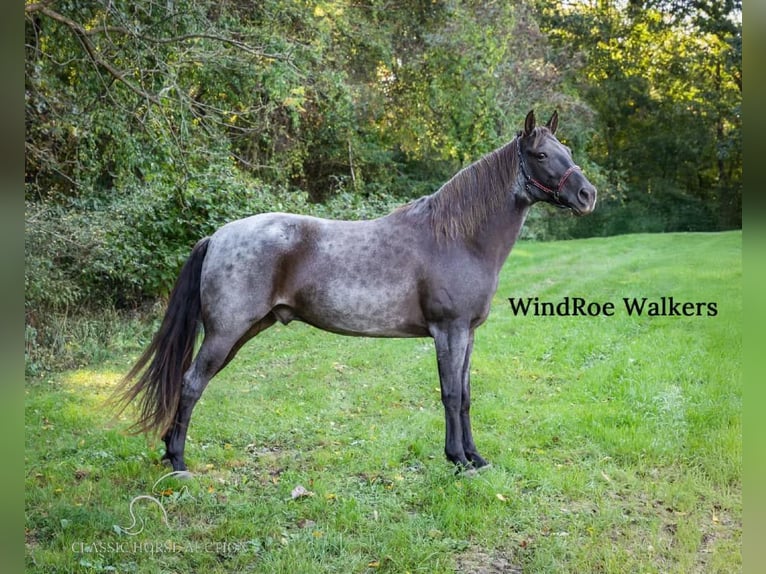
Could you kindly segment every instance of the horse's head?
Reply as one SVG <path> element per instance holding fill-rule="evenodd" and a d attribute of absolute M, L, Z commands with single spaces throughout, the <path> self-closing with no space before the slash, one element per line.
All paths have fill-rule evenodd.
<path fill-rule="evenodd" d="M 545 126 L 536 128 L 534 112 L 530 110 L 525 121 L 524 130 L 519 133 L 517 145 L 520 167 L 524 180 L 524 190 L 532 201 L 544 201 L 560 207 L 569 208 L 577 215 L 588 214 L 595 208 L 597 191 L 584 175 L 578 166 L 574 164 L 570 149 L 559 141 L 555 136 L 558 123 L 558 115 L 555 111 Z"/>

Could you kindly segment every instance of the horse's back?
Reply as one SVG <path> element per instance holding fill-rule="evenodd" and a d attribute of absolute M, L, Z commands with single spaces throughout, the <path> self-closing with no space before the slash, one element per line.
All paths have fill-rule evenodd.
<path fill-rule="evenodd" d="M 385 218 L 366 221 L 344 221 L 281 213 L 267 213 L 253 216 L 227 224 L 212 235 L 203 272 L 202 296 L 210 315 L 223 316 L 244 312 L 250 320 L 257 320 L 269 312 L 284 322 L 296 318 L 326 330 L 349 334 L 373 336 L 420 336 L 428 333 L 420 309 L 419 295 L 426 259 L 421 231 Z"/>

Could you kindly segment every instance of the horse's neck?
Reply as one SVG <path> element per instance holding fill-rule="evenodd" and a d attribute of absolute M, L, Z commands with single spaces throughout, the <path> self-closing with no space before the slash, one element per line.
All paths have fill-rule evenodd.
<path fill-rule="evenodd" d="M 511 169 L 511 179 L 505 185 L 510 184 L 510 189 L 505 189 L 505 200 L 495 209 L 488 213 L 485 222 L 474 233 L 473 242 L 484 254 L 487 260 L 494 268 L 495 272 L 499 272 L 518 238 L 532 203 L 523 192 L 524 188 L 523 174 L 515 162 L 517 152 L 518 140 L 514 139 L 502 149 L 498 150 L 493 158 L 495 170 Z"/>
<path fill-rule="evenodd" d="M 518 238 L 527 215 L 531 204 L 523 199 L 517 194 L 511 193 L 507 202 L 505 202 L 502 208 L 495 211 L 473 238 L 473 242 L 482 252 L 489 263 L 493 265 L 498 274 Z"/>

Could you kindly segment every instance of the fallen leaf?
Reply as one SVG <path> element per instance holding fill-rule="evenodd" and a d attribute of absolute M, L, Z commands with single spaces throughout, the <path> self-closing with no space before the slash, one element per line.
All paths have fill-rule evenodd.
<path fill-rule="evenodd" d="M 500 493 L 496 493 L 496 498 L 501 501 L 503 502 L 507 502 L 508 500 L 504 495 Z"/>

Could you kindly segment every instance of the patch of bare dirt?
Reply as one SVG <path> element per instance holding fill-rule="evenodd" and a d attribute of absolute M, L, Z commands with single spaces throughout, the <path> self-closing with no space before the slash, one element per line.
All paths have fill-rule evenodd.
<path fill-rule="evenodd" d="M 456 574 L 522 574 L 523 571 L 520 565 L 514 562 L 511 554 L 501 551 L 489 551 L 479 548 L 470 548 L 456 557 Z"/>

